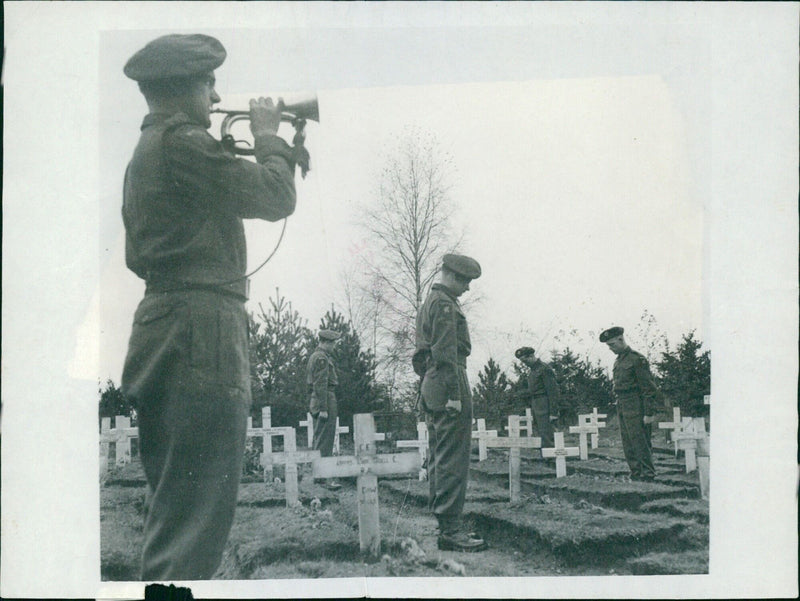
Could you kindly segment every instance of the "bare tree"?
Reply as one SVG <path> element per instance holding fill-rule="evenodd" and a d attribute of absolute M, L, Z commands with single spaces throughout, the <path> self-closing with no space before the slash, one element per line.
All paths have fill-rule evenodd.
<path fill-rule="evenodd" d="M 378 189 L 374 199 L 363 207 L 361 226 L 366 235 L 366 249 L 359 253 L 361 282 L 358 291 L 361 321 L 353 320 L 363 327 L 368 324 L 372 332 L 364 337 L 373 343 L 380 374 L 393 396 L 404 391 L 414 379 L 410 359 L 413 352 L 416 315 L 437 272 L 442 255 L 457 248 L 460 240 L 453 235 L 450 221 L 454 208 L 448 196 L 448 178 L 453 168 L 451 158 L 441 150 L 434 136 L 411 131 L 402 138 L 380 173 Z M 345 294 L 351 299 L 356 290 L 351 281 Z"/>

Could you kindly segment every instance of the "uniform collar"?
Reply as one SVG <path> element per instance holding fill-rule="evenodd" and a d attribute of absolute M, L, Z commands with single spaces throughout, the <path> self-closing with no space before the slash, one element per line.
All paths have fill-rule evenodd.
<path fill-rule="evenodd" d="M 432 287 L 433 290 L 441 290 L 454 300 L 456 301 L 459 299 L 455 295 L 447 286 L 442 283 L 435 283 Z"/>
<path fill-rule="evenodd" d="M 145 116 L 140 129 L 143 130 L 150 126 L 166 124 L 173 125 L 171 124 L 187 123 L 191 122 L 188 116 L 181 112 L 171 114 L 167 113 L 150 113 Z"/>

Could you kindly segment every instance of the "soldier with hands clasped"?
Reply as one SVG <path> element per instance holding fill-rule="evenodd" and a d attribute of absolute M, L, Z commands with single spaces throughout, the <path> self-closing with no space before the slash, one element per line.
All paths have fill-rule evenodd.
<path fill-rule="evenodd" d="M 422 377 L 421 396 L 429 437 L 428 477 L 429 483 L 429 506 L 437 519 L 439 531 L 438 548 L 444 550 L 478 551 L 485 547 L 484 541 L 473 533 L 467 532 L 460 520 L 465 499 L 470 459 L 472 411 L 471 392 L 466 372 L 466 359 L 472 350 L 466 319 L 457 298 L 469 289 L 470 282 L 481 275 L 480 265 L 473 259 L 462 255 L 448 254 L 443 257 L 440 282 L 433 285 L 417 316 L 416 327 L 416 348 L 412 361 L 416 373 Z"/>
<path fill-rule="evenodd" d="M 654 422 L 661 396 L 650 371 L 647 359 L 641 354 L 631 349 L 624 340 L 622 327 L 612 327 L 601 333 L 599 338 L 600 342 L 606 343 L 612 352 L 617 355 L 613 368 L 613 386 L 616 399 L 624 453 L 630 469 L 632 480 L 652 481 L 656 475 L 652 459 L 651 448 L 652 424 Z"/>

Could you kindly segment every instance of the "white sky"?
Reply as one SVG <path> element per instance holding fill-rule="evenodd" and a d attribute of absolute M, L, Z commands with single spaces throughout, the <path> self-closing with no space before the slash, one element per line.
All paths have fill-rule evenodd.
<path fill-rule="evenodd" d="M 544 74 L 532 49 L 525 50 L 519 30 L 475 33 L 456 28 L 436 38 L 411 30 L 390 30 L 403 52 L 394 58 L 382 52 L 388 41 L 372 32 L 321 31 L 328 45 L 313 44 L 307 31 L 278 37 L 212 30 L 228 49 L 228 59 L 216 73 L 223 107 L 246 108 L 248 97 L 268 93 L 272 54 L 281 56 L 286 91 L 296 90 L 301 82 L 318 91 L 322 123 L 308 125 L 308 143 L 314 168 L 306 181 L 298 181 L 298 205 L 278 254 L 251 282 L 251 310 L 279 289 L 314 328 L 333 302 L 342 300 L 340 275 L 355 258 L 353 253 L 371 251 L 357 225 L 359 204 L 369 200 L 392 142 L 411 127 L 434 134 L 452 162 L 450 195 L 457 208 L 456 219 L 467 235 L 462 250 L 480 260 L 485 275 L 472 286 L 484 299 L 469 315 L 475 350 L 469 364 L 473 376 L 491 355 L 508 369 L 516 346 L 529 343 L 545 351 L 565 346 L 552 338 L 560 330 L 578 330 L 567 342 L 609 365 L 613 356 L 595 340 L 600 330 L 619 323 L 632 332 L 646 308 L 673 342 L 693 328 L 702 337 L 703 210 L 709 177 L 694 160 L 709 146 L 708 91 L 700 73 L 673 77 L 708 49 L 688 27 L 680 48 L 662 46 L 653 31 L 639 32 L 623 46 L 603 45 L 607 61 L 601 68 L 591 51 L 592 37 L 605 42 L 615 28 L 600 29 L 570 50 L 552 58 Z M 119 381 L 132 317 L 144 285 L 124 267 L 124 235 L 119 214 L 122 177 L 146 107 L 134 84 L 120 73 L 124 61 L 158 32 L 102 35 L 101 87 L 100 118 L 105 135 L 101 142 L 102 278 L 86 322 L 87 344 L 79 343 L 77 373 Z M 515 58 L 514 80 L 433 84 L 440 69 L 453 64 L 506 77 L 502 65 Z M 251 269 L 270 253 L 279 235 L 279 225 L 250 221 L 248 245 Z M 372 87 L 369 74 L 393 70 L 398 57 L 404 64 L 400 86 Z M 579 37 L 576 27 L 538 31 L 536 44 L 550 49 L 569 35 Z M 322 88 L 338 81 L 349 83 L 353 60 L 364 70 L 365 88 Z M 242 62 L 263 77 L 245 95 L 231 91 L 241 88 Z M 304 65 L 329 62 L 336 57 L 317 81 L 307 81 Z M 95 309 L 99 309 L 100 343 L 94 368 L 91 351 L 96 340 Z M 632 56 L 631 45 L 649 53 L 649 61 Z M 408 54 L 437 57 L 409 65 Z M 502 46 L 489 56 L 481 39 Z"/>
<path fill-rule="evenodd" d="M 794 3 L 137 3 L 5 3 L 2 363 L 2 597 L 143 597 L 143 584 L 99 583 L 97 377 L 117 377 L 140 285 L 121 265 L 120 181 L 146 107 L 120 69 L 130 54 L 161 32 L 189 31 L 215 34 L 230 52 L 217 77 L 225 106 L 235 95 L 294 90 L 319 90 L 322 124 L 308 128 L 315 169 L 299 187 L 299 204 L 277 256 L 253 281 L 254 298 L 265 298 L 278 285 L 313 327 L 336 294 L 336 274 L 356 236 L 351 226 L 353 201 L 367 195 L 376 158 L 406 122 L 434 131 L 457 165 L 452 192 L 468 235 L 464 250 L 479 259 L 486 274 L 473 285 L 486 300 L 470 317 L 476 344 L 473 372 L 491 352 L 507 366 L 521 325 L 542 337 L 555 325 L 575 327 L 582 338 L 613 322 L 630 327 L 646 308 L 672 339 L 695 327 L 714 354 L 710 576 L 507 579 L 500 581 L 414 579 L 193 583 L 196 598 L 368 594 L 378 597 L 416 593 L 428 596 L 663 597 L 794 597 L 797 593 L 797 393 L 798 4 Z M 260 222 L 249 229 L 253 263 L 273 247 L 279 228 Z M 608 363 L 611 358 L 595 345 L 591 351 Z"/>

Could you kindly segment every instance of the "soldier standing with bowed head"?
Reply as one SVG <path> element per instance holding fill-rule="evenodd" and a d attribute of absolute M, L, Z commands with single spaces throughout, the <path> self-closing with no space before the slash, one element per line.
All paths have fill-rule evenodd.
<path fill-rule="evenodd" d="M 280 107 L 265 98 L 250 101 L 250 125 L 255 141 L 256 163 L 235 157 L 208 133 L 211 106 L 221 100 L 215 90 L 215 71 L 227 56 L 221 42 L 206 35 L 166 35 L 150 42 L 127 61 L 123 72 L 138 84 L 150 110 L 142 122 L 140 139 L 125 173 L 122 214 L 126 232 L 126 265 L 146 283 L 146 292 L 135 313 L 122 380 L 122 388 L 138 411 L 141 458 L 148 483 L 141 579 L 149 581 L 210 579 L 218 567 L 233 519 L 245 445 L 246 421 L 252 403 L 249 379 L 246 254 L 243 218 L 276 221 L 293 213 L 295 200 L 293 148 L 276 135 L 281 118 Z"/>
<path fill-rule="evenodd" d="M 529 368 L 526 377 L 522 382 L 526 389 L 519 395 L 530 398 L 532 414 L 536 423 L 537 431 L 542 440 L 542 446 L 546 448 L 554 448 L 554 432 L 552 422 L 558 418 L 560 394 L 554 370 L 547 364 L 537 357 L 533 348 L 525 346 L 516 350 L 515 355 L 520 360 Z"/>
<path fill-rule="evenodd" d="M 307 368 L 307 382 L 311 398 L 309 411 L 312 415 L 314 432 L 313 445 L 313 450 L 319 450 L 322 457 L 328 457 L 332 455 L 338 412 L 338 408 L 335 390 L 338 383 L 338 375 L 332 356 L 336 343 L 340 337 L 339 332 L 325 329 L 321 329 L 318 334 L 319 344 L 310 357 Z M 330 489 L 338 489 L 341 485 L 335 480 L 329 480 L 325 486 Z"/>
<path fill-rule="evenodd" d="M 652 424 L 655 420 L 656 406 L 661 396 L 650 371 L 647 359 L 641 354 L 631 349 L 624 340 L 622 327 L 612 327 L 602 332 L 599 338 L 600 342 L 606 343 L 612 352 L 617 355 L 613 368 L 613 385 L 616 398 L 624 453 L 631 472 L 631 480 L 652 481 L 655 476 L 655 469 L 652 461 L 651 450 Z"/>
<path fill-rule="evenodd" d="M 440 282 L 433 285 L 417 316 L 416 327 L 416 348 L 412 361 L 416 373 L 422 377 L 421 396 L 429 437 L 428 477 L 429 483 L 429 507 L 437 518 L 439 532 L 438 548 L 444 550 L 477 551 L 485 548 L 485 542 L 473 533 L 466 532 L 461 522 L 461 514 L 465 500 L 470 458 L 472 412 L 471 392 L 466 373 L 466 359 L 472 350 L 466 319 L 457 298 L 469 289 L 470 282 L 481 275 L 481 267 L 474 259 L 462 255 L 448 254 L 443 257 Z"/>

